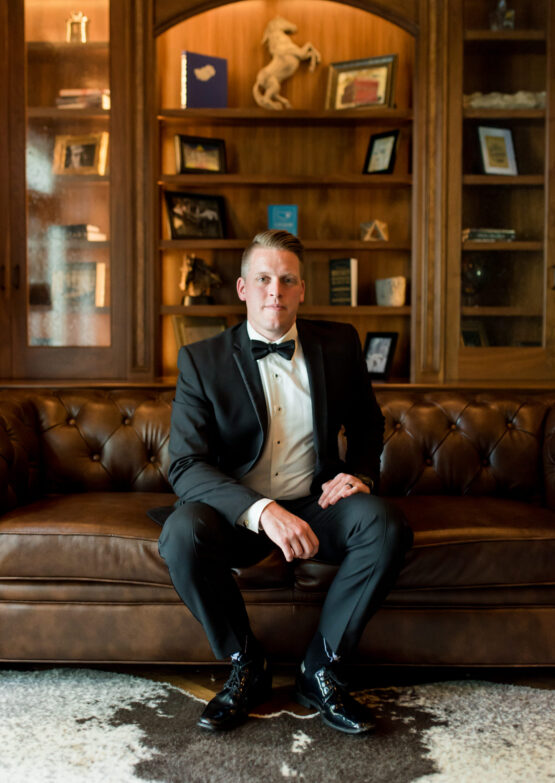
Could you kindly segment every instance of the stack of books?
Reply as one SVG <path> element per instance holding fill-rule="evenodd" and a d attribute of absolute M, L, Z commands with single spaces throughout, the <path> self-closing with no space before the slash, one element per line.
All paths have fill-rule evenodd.
<path fill-rule="evenodd" d="M 68 224 L 62 225 L 51 226 L 49 230 L 51 235 L 58 239 L 69 239 L 86 240 L 90 242 L 100 242 L 108 240 L 106 234 L 101 233 L 98 226 L 90 224 Z"/>
<path fill-rule="evenodd" d="M 462 233 L 462 241 L 494 242 L 501 241 L 514 241 L 516 236 L 516 231 L 513 229 L 487 228 L 465 228 Z"/>
<path fill-rule="evenodd" d="M 110 95 L 110 89 L 88 88 L 69 88 L 67 89 L 60 89 L 56 98 L 56 106 L 61 109 L 94 109 L 109 110 L 111 106 Z"/>

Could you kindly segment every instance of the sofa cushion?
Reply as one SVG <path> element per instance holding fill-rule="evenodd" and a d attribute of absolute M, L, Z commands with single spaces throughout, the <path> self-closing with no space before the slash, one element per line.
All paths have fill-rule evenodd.
<path fill-rule="evenodd" d="M 447 589 L 451 590 L 487 587 L 546 586 L 553 585 L 553 564 L 555 560 L 555 512 L 518 501 L 485 497 L 413 496 L 409 498 L 390 498 L 404 513 L 415 534 L 414 546 L 407 556 L 406 563 L 396 583 L 398 590 Z M 301 591 L 319 592 L 327 589 L 336 570 L 334 566 L 321 567 L 312 560 L 296 564 L 296 587 Z"/>
<path fill-rule="evenodd" d="M 157 585 L 172 585 L 168 571 L 158 553 L 157 543 L 161 528 L 148 518 L 146 513 L 149 507 L 172 502 L 173 496 L 166 493 L 146 493 L 91 492 L 68 495 L 50 496 L 7 513 L 0 518 L 0 579 L 73 580 L 110 581 Z"/>

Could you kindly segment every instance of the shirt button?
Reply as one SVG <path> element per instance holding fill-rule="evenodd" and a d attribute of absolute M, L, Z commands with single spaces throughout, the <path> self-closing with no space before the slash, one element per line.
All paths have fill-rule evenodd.
<path fill-rule="evenodd" d="M 281 441 L 279 440 L 275 442 L 278 444 L 276 445 L 280 445 Z"/>
<path fill-rule="evenodd" d="M 277 477 L 279 474 L 277 471 L 274 475 Z"/>

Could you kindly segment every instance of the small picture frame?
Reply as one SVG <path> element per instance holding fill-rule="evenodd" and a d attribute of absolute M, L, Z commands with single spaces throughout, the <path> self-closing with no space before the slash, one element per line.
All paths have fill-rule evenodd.
<path fill-rule="evenodd" d="M 106 306 L 106 264 L 102 262 L 78 261 L 76 262 L 66 262 L 54 270 L 52 278 L 51 295 L 51 302 L 54 308 L 71 312 L 86 312 L 97 308 Z"/>
<path fill-rule="evenodd" d="M 176 161 L 176 173 L 181 174 L 191 173 L 196 174 L 226 173 L 226 156 L 225 141 L 221 139 L 176 134 L 174 138 Z"/>
<path fill-rule="evenodd" d="M 59 175 L 98 175 L 103 176 L 107 173 L 109 135 L 108 131 L 83 135 L 56 135 L 55 140 L 53 163 L 53 173 Z"/>
<path fill-rule="evenodd" d="M 185 192 L 165 191 L 165 196 L 170 230 L 172 239 L 207 238 L 224 238 L 224 221 L 225 209 L 223 197 L 219 196 Z"/>
<path fill-rule="evenodd" d="M 396 155 L 396 150 L 400 132 L 399 129 L 371 135 L 362 174 L 392 174 L 394 170 Z"/>
<path fill-rule="evenodd" d="M 364 351 L 364 356 L 367 368 L 371 379 L 386 381 L 389 375 L 398 339 L 398 333 L 394 332 L 368 332 L 366 336 Z"/>
<path fill-rule="evenodd" d="M 224 331 L 227 327 L 227 323 L 225 317 L 209 316 L 172 315 L 172 322 L 178 351 L 182 345 L 188 345 L 214 336 Z"/>
<path fill-rule="evenodd" d="M 511 130 L 502 128 L 479 126 L 478 130 L 483 168 L 484 174 L 516 176 L 518 172 Z"/>
<path fill-rule="evenodd" d="M 475 320 L 470 320 L 464 319 L 461 325 L 461 347 L 478 348 L 487 347 L 489 343 L 483 321 Z"/>
<path fill-rule="evenodd" d="M 394 90 L 398 56 L 394 54 L 384 56 L 331 63 L 329 68 L 326 101 L 326 109 L 340 110 L 371 106 L 390 107 L 394 106 Z"/>

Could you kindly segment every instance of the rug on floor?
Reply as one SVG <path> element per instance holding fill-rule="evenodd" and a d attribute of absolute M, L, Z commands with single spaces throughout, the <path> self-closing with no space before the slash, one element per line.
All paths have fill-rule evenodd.
<path fill-rule="evenodd" d="M 317 715 L 300 716 L 287 711 L 251 718 L 245 725 L 228 734 L 213 735 L 199 731 L 195 725 L 203 702 L 173 685 L 131 675 L 91 669 L 56 668 L 43 670 L 0 670 L 0 780 L 12 783 L 254 783 L 327 783 L 333 781 L 366 783 L 509 783 L 554 783 L 555 695 L 553 691 L 481 681 L 458 681 L 399 687 L 376 688 L 359 692 L 356 696 L 374 709 L 377 721 L 376 733 L 361 737 L 344 735 L 324 725 Z"/>

